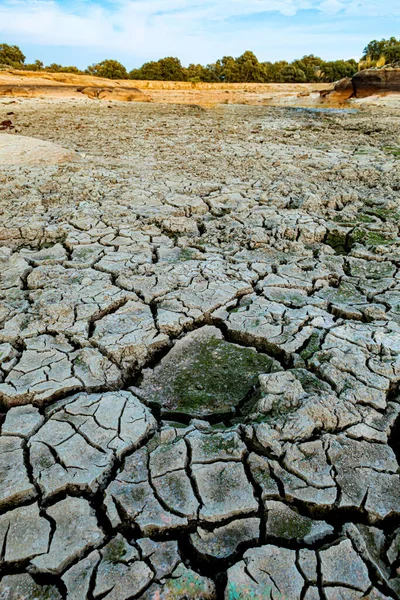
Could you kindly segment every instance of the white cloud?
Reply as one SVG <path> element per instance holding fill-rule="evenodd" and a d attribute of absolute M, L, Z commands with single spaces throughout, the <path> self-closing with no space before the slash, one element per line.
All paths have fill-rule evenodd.
<path fill-rule="evenodd" d="M 346 5 L 343 4 L 343 3 L 336 0 L 324 0 L 319 6 L 319 10 L 323 13 L 328 15 L 332 15 L 336 14 L 341 11 L 346 10 Z"/>
<path fill-rule="evenodd" d="M 0 33 L 21 46 L 25 43 L 40 46 L 100 49 L 107 55 L 134 57 L 138 60 L 151 59 L 170 54 L 180 56 L 185 63 L 191 60 L 206 61 L 227 53 L 237 54 L 248 47 L 269 50 L 275 47 L 275 55 L 284 56 L 275 46 L 281 44 L 281 50 L 289 48 L 306 36 L 311 49 L 312 40 L 319 37 L 318 29 L 311 30 L 297 22 L 295 16 L 300 10 L 314 9 L 327 19 L 335 15 L 344 19 L 363 16 L 400 17 L 400 4 L 398 0 L 388 0 L 384 3 L 380 0 L 115 0 L 102 5 L 101 0 L 71 1 L 60 4 L 54 0 L 0 0 Z M 251 16 L 272 12 L 294 18 L 280 29 L 268 24 L 268 20 L 261 19 L 258 27 L 246 20 Z M 340 34 L 333 30 L 339 44 Z M 319 38 L 320 46 L 324 47 L 324 41 Z M 355 37 L 362 38 L 361 31 Z"/>

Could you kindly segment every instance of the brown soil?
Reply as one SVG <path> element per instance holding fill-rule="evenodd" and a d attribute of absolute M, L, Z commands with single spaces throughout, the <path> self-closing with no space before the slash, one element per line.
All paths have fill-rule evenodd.
<path fill-rule="evenodd" d="M 326 84 L 221 84 L 178 82 L 121 80 L 111 80 L 85 75 L 10 70 L 0 72 L 0 96 L 17 97 L 78 98 L 83 97 L 82 88 L 96 88 L 109 91 L 102 96 L 105 100 L 116 99 L 138 101 L 151 101 L 159 103 L 214 105 L 219 104 L 248 104 L 252 105 L 291 104 L 313 105 L 320 102 L 319 91 L 327 88 Z M 136 94 L 139 89 L 143 94 Z"/>

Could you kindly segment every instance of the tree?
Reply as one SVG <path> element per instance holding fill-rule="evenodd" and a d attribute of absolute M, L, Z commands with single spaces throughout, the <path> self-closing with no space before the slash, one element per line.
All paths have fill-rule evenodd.
<path fill-rule="evenodd" d="M 400 62 L 400 41 L 398 44 L 390 46 L 390 47 L 386 49 L 385 53 L 385 57 L 386 61 L 387 64 Z"/>
<path fill-rule="evenodd" d="M 236 59 L 236 68 L 239 76 L 238 78 L 240 82 L 256 82 L 260 83 L 265 81 L 265 73 L 261 63 L 258 60 L 254 53 L 250 51 L 246 51 Z"/>
<path fill-rule="evenodd" d="M 223 80 L 221 79 L 222 73 L 221 66 L 221 62 L 220 60 L 215 63 L 210 63 L 206 65 L 207 72 L 209 77 L 209 81 L 214 82 L 219 82 Z"/>
<path fill-rule="evenodd" d="M 129 78 L 132 79 L 145 80 L 143 79 L 152 80 L 177 81 L 186 81 L 186 73 L 179 59 L 174 57 L 167 57 L 156 61 L 152 61 L 144 64 L 141 68 L 132 70 L 129 74 Z"/>
<path fill-rule="evenodd" d="M 390 39 L 373 40 L 364 48 L 362 60 L 364 60 L 368 57 L 373 61 L 378 61 L 382 55 L 387 56 L 388 49 L 389 49 L 393 46 L 400 44 L 400 40 L 398 40 L 394 37 L 388 38 Z"/>
<path fill-rule="evenodd" d="M 210 72 L 208 68 L 200 64 L 190 64 L 186 69 L 186 80 L 193 83 L 202 82 L 208 82 L 212 81 Z"/>
<path fill-rule="evenodd" d="M 264 67 L 264 71 L 266 75 L 265 81 L 270 82 L 276 83 L 280 83 L 284 82 L 282 75 L 282 71 L 290 64 L 286 61 L 278 61 L 274 63 L 263 63 Z"/>
<path fill-rule="evenodd" d="M 322 73 L 322 65 L 325 63 L 322 59 L 311 54 L 309 55 L 303 56 L 300 60 L 296 60 L 291 63 L 296 68 L 301 70 L 305 75 L 307 82 L 315 82 L 320 80 Z"/>
<path fill-rule="evenodd" d="M 10 65 L 10 66 L 18 68 L 24 64 L 26 58 L 18 46 L 14 45 L 12 46 L 4 43 L 0 45 L 0 64 Z"/>
<path fill-rule="evenodd" d="M 161 65 L 157 62 L 151 61 L 143 64 L 141 68 L 137 69 L 133 69 L 129 74 L 129 79 L 144 80 L 162 80 Z"/>
<path fill-rule="evenodd" d="M 88 74 L 100 77 L 112 79 L 128 79 L 128 74 L 126 69 L 120 62 L 111 59 L 107 59 L 99 63 L 89 66 L 87 70 Z"/>
<path fill-rule="evenodd" d="M 273 75 L 274 63 L 268 62 L 262 62 L 261 65 L 262 70 L 263 74 L 263 81 L 264 83 L 268 83 L 273 81 Z"/>
<path fill-rule="evenodd" d="M 163 80 L 168 81 L 185 81 L 186 78 L 184 70 L 179 59 L 172 57 L 167 57 L 159 60 Z"/>
<path fill-rule="evenodd" d="M 350 61 L 339 60 L 335 61 L 331 61 L 325 62 L 322 66 L 323 76 L 323 80 L 329 82 L 333 82 L 347 77 L 350 78 L 358 71 L 355 61 L 350 62 Z"/>
<path fill-rule="evenodd" d="M 283 82 L 292 83 L 303 83 L 307 81 L 304 71 L 300 69 L 292 64 L 285 66 L 282 70 L 280 74 Z"/>
<path fill-rule="evenodd" d="M 236 60 L 231 56 L 224 56 L 223 58 L 216 61 L 215 65 L 214 72 L 217 78 L 217 81 L 229 83 L 234 82 L 240 82 L 240 74 L 238 66 Z"/>

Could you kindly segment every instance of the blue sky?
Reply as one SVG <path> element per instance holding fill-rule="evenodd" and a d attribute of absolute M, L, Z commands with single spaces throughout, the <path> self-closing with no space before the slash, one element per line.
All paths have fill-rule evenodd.
<path fill-rule="evenodd" d="M 83 67 L 106 58 L 117 58 L 129 68 L 141 65 L 145 61 L 171 55 L 179 57 L 185 65 L 191 62 L 209 63 L 224 55 L 237 56 L 247 49 L 253 50 L 260 60 L 291 60 L 312 52 L 326 59 L 359 57 L 365 45 L 372 39 L 394 36 L 400 37 L 400 0 L 204 0 L 43 0 L 0 0 L 0 41 L 19 45 L 26 55 L 28 62 L 37 58 L 46 63 L 55 62 Z"/>

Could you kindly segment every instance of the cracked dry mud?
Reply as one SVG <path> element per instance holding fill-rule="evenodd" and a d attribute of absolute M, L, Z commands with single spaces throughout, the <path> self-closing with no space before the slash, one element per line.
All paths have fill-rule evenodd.
<path fill-rule="evenodd" d="M 400 120 L 388 109 L 341 113 L 226 106 L 208 110 L 192 107 L 42 102 L 20 102 L 13 108 L 17 133 L 57 143 L 77 153 L 69 164 L 3 166 L 0 175 L 0 395 L 2 416 L 0 442 L 0 600 L 51 598 L 55 600 L 246 600 L 380 600 L 400 597 L 400 234 L 400 162 L 393 149 L 400 145 Z"/>

